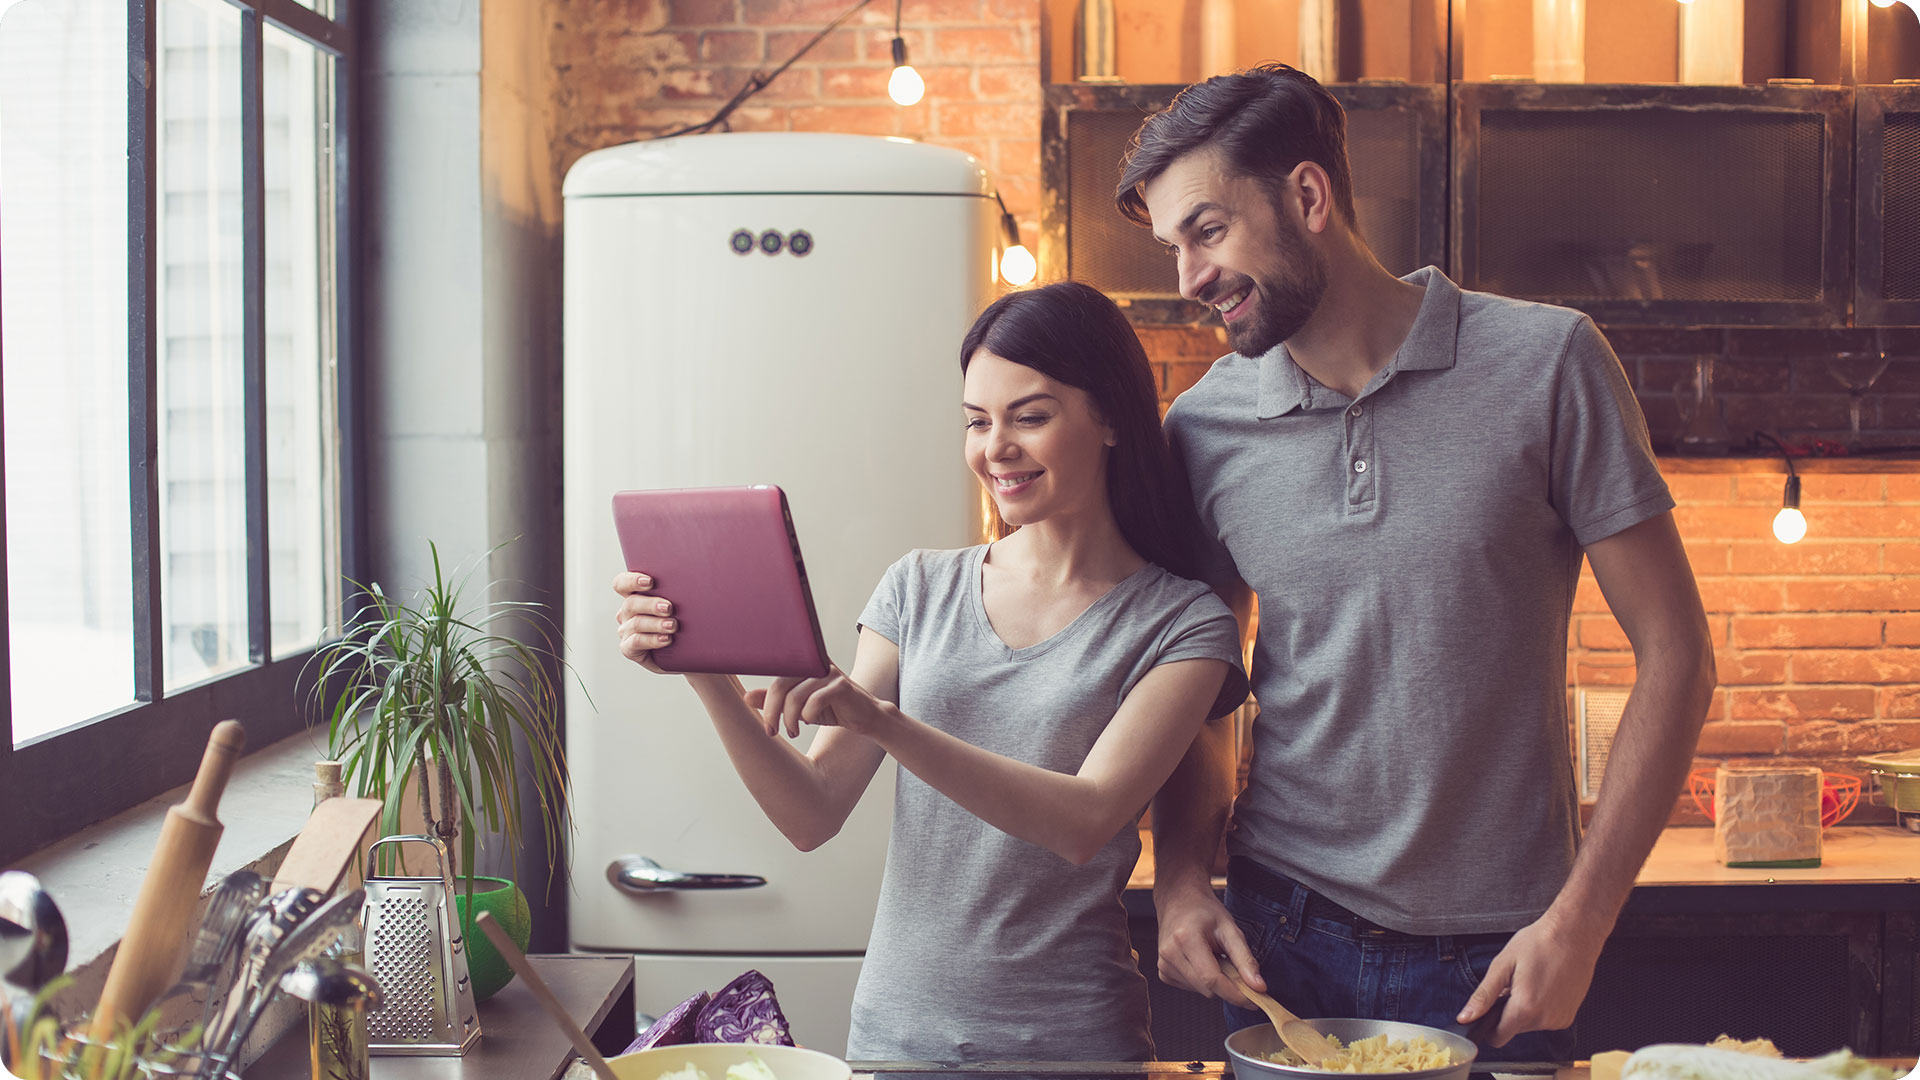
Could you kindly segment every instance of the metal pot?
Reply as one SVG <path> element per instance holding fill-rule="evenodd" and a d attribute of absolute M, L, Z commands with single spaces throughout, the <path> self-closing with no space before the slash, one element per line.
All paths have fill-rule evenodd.
<path fill-rule="evenodd" d="M 1303 1021 L 1323 1034 L 1337 1038 L 1344 1045 L 1359 1039 L 1385 1034 L 1392 1042 L 1424 1038 L 1451 1051 L 1454 1063 L 1448 1067 L 1420 1071 L 1371 1074 L 1337 1074 L 1343 1076 L 1393 1077 L 1397 1080 L 1466 1080 L 1478 1048 L 1470 1040 L 1439 1029 L 1409 1023 L 1356 1019 L 1320 1019 Z M 1281 1051 L 1285 1048 L 1272 1024 L 1263 1024 L 1235 1031 L 1227 1039 L 1225 1045 L 1236 1075 L 1243 1078 L 1259 1077 L 1324 1079 L 1334 1074 L 1318 1070 L 1286 1065 L 1268 1059 L 1267 1055 Z"/>

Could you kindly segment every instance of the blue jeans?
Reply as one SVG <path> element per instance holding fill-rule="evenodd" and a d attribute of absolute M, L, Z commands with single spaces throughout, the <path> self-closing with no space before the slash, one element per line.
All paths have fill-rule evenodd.
<path fill-rule="evenodd" d="M 1277 872 L 1236 857 L 1229 871 L 1226 905 L 1245 937 L 1272 996 L 1294 1013 L 1305 1018 L 1362 1018 L 1407 1022 L 1448 1029 L 1511 935 L 1506 933 L 1442 936 L 1404 934 L 1367 924 Z M 1574 1032 L 1567 1030 L 1522 1033 L 1500 1049 L 1482 1045 L 1478 1061 L 1573 1061 Z M 1268 1022 L 1263 1014 L 1223 1003 L 1228 1031 Z"/>

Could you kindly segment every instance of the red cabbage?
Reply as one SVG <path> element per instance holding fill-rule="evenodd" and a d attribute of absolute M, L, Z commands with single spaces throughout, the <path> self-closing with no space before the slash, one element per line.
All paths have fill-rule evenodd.
<path fill-rule="evenodd" d="M 748 970 L 714 994 L 700 1011 L 695 1026 L 697 1040 L 701 1042 L 728 1043 L 752 1043 L 794 1045 L 787 1021 L 777 1003 L 771 982 L 758 970 Z"/>
<path fill-rule="evenodd" d="M 702 991 L 675 1007 L 657 1020 L 631 1044 L 622 1053 L 630 1053 L 656 1046 L 674 1045 L 697 1042 L 696 1021 L 711 998 L 706 991 Z"/>

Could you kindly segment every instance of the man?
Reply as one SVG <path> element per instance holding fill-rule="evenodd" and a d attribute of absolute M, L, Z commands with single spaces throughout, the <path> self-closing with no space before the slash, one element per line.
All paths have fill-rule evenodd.
<path fill-rule="evenodd" d="M 1216 546 L 1209 575 L 1246 621 L 1249 590 L 1259 599 L 1252 679 L 1259 705 L 1249 785 L 1233 807 L 1226 905 L 1211 892 L 1208 867 L 1226 823 L 1232 766 L 1222 730 L 1202 736 L 1153 806 L 1162 979 L 1225 1000 L 1232 1027 L 1261 1022 L 1217 965 L 1223 954 L 1243 979 L 1304 1016 L 1392 1018 L 1436 1026 L 1473 1022 L 1506 998 L 1489 1040 L 1504 1060 L 1565 1060 L 1598 954 L 1683 782 L 1715 680 L 1707 624 L 1640 413 L 1618 361 L 1592 322 L 1578 312 L 1460 290 L 1434 267 L 1397 279 L 1381 267 L 1356 229 L 1341 106 L 1309 76 L 1279 64 L 1193 85 L 1140 128 L 1117 194 L 1122 213 L 1151 228 L 1177 261 L 1181 294 L 1219 310 L 1234 350 L 1174 404 L 1165 422 Z M 1638 671 L 1591 824 L 1581 844 L 1566 733 L 1564 644 L 1582 554 L 1634 648 Z"/>

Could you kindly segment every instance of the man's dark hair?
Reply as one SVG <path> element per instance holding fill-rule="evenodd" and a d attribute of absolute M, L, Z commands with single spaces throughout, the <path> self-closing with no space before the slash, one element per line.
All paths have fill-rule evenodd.
<path fill-rule="evenodd" d="M 1254 178 L 1278 198 L 1291 171 L 1305 160 L 1321 165 L 1330 178 L 1335 205 L 1350 226 L 1355 223 L 1351 176 L 1346 147 L 1346 116 L 1341 104 L 1314 78 L 1286 64 L 1268 63 L 1233 74 L 1214 77 L 1183 89 L 1165 109 L 1145 119 L 1125 156 L 1116 198 L 1121 213 L 1139 225 L 1151 222 L 1139 187 L 1158 176 L 1176 160 L 1196 150 L 1216 148 L 1231 171 Z"/>

